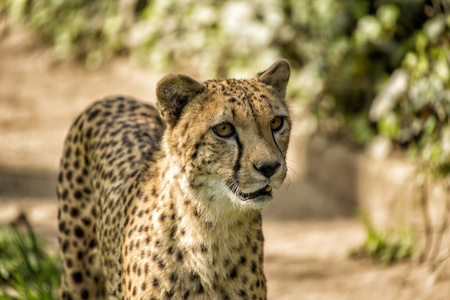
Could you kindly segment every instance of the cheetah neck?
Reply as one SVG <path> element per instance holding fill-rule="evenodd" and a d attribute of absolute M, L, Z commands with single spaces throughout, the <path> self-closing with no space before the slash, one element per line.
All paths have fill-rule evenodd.
<path fill-rule="evenodd" d="M 226 210 L 224 216 L 219 215 L 215 206 L 209 204 L 213 201 L 224 201 L 224 199 L 199 199 L 187 186 L 181 170 L 174 164 L 167 161 L 165 165 L 162 161 L 160 176 L 157 180 L 149 181 L 146 188 L 147 192 L 156 196 L 153 206 L 153 223 L 158 222 L 166 229 L 161 229 L 156 233 L 163 234 L 170 232 L 172 242 L 178 249 L 178 259 L 182 259 L 187 273 L 192 274 L 198 274 L 205 286 L 212 288 L 217 285 L 217 281 L 223 281 L 234 274 L 239 266 L 243 266 L 246 261 L 254 265 L 248 269 L 257 268 L 262 275 L 262 264 L 263 242 L 261 212 L 257 210 L 239 211 L 234 210 L 234 215 Z"/>

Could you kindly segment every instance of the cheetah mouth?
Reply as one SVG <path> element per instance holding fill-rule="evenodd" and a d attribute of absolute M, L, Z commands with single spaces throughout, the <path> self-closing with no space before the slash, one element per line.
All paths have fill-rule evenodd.
<path fill-rule="evenodd" d="M 265 196 L 272 196 L 272 187 L 268 185 L 263 188 L 252 193 L 244 193 L 239 191 L 235 192 L 238 197 L 242 200 L 244 201 L 253 200 L 260 197 Z"/>

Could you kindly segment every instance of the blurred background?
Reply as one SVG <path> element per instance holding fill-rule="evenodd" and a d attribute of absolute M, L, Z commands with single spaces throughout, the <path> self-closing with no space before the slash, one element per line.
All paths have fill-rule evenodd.
<path fill-rule="evenodd" d="M 110 95 L 131 95 L 154 103 L 156 81 L 167 72 L 185 73 L 199 80 L 221 77 L 248 78 L 270 66 L 276 59 L 287 58 L 293 68 L 288 90 L 294 127 L 288 158 L 289 177 L 284 187 L 278 191 L 274 203 L 265 210 L 265 265 L 270 299 L 450 299 L 450 123 L 450 0 L 262 0 L 232 1 L 208 0 L 1 0 L 0 7 L 0 299 L 56 299 L 61 269 L 57 253 L 56 226 L 56 176 L 64 137 L 72 121 L 92 101 Z"/>

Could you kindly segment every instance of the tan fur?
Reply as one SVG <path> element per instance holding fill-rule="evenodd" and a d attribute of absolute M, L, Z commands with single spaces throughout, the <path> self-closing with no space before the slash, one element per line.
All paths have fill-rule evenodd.
<path fill-rule="evenodd" d="M 159 115 L 154 107 L 134 100 L 119 97 L 96 102 L 75 121 L 66 140 L 58 182 L 59 214 L 59 236 L 64 267 L 61 286 L 61 299 L 266 299 L 266 283 L 263 267 L 263 241 L 261 211 L 272 199 L 269 187 L 279 188 L 286 175 L 285 157 L 289 141 L 290 123 L 288 109 L 284 99 L 286 86 L 289 78 L 289 64 L 285 61 L 279 61 L 267 70 L 248 80 L 214 80 L 200 83 L 184 75 L 168 75 L 159 82 L 157 89 Z M 214 130 L 215 125 L 230 123 L 236 132 L 232 137 L 219 137 Z M 283 117 L 284 125 L 275 131 L 271 130 L 270 123 L 277 116 Z"/>

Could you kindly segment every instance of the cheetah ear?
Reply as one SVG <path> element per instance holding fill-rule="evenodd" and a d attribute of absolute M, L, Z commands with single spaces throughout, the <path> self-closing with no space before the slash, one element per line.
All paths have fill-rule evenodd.
<path fill-rule="evenodd" d="M 201 93 L 206 89 L 204 85 L 185 75 L 177 74 L 169 74 L 162 78 L 157 84 L 156 93 L 158 101 L 158 107 L 160 114 L 167 124 L 172 127 L 175 126 L 181 115 L 184 107 L 188 102 Z"/>
<path fill-rule="evenodd" d="M 290 66 L 288 60 L 282 59 L 277 61 L 271 66 L 266 70 L 257 74 L 256 79 L 264 83 L 273 88 L 274 92 L 278 96 L 282 99 L 284 99 L 286 94 L 286 89 L 290 76 Z"/>

